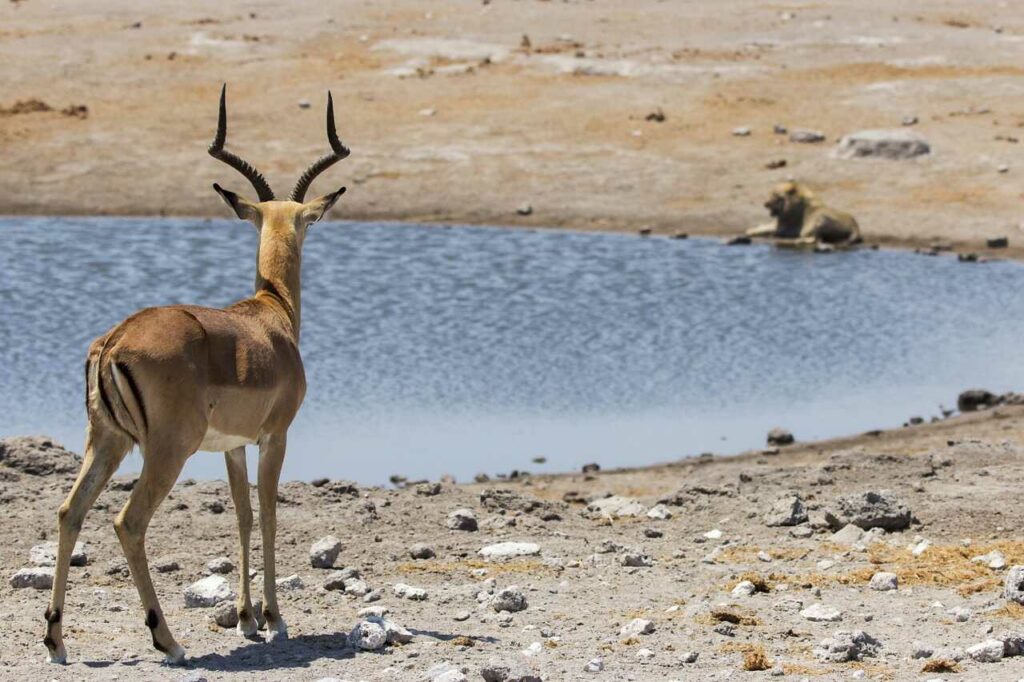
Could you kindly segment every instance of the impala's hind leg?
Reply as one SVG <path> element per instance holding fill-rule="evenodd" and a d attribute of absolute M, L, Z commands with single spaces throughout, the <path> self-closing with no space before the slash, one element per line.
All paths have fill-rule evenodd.
<path fill-rule="evenodd" d="M 245 448 L 241 447 L 225 453 L 228 477 L 239 529 L 240 554 L 239 569 L 240 580 L 237 604 L 238 617 L 237 632 L 246 637 L 254 636 L 258 628 L 251 601 L 249 569 L 250 551 L 250 541 L 253 522 Z"/>
<path fill-rule="evenodd" d="M 286 625 L 280 614 L 276 596 L 275 563 L 276 512 L 278 486 L 286 445 L 286 434 L 265 436 L 261 441 L 258 476 L 259 509 L 264 567 L 264 615 L 266 619 L 269 640 L 288 637 Z"/>
<path fill-rule="evenodd" d="M 151 633 L 154 647 L 166 655 L 166 662 L 176 664 L 183 662 L 186 651 L 174 640 L 168 627 L 157 598 L 150 574 L 145 549 L 145 533 L 155 511 L 173 486 L 188 455 L 147 446 L 144 450 L 145 461 L 141 474 L 132 491 L 128 501 L 115 521 L 115 529 L 119 538 L 146 615 L 145 622 Z"/>
<path fill-rule="evenodd" d="M 64 605 L 71 554 L 80 532 L 85 516 L 131 446 L 131 441 L 125 435 L 103 431 L 103 427 L 95 428 L 90 426 L 87 436 L 84 462 L 70 493 L 58 511 L 59 535 L 55 572 L 50 602 L 44 614 L 47 622 L 44 642 L 51 663 L 66 663 L 66 653 L 62 636 L 62 621 L 64 614 Z"/>

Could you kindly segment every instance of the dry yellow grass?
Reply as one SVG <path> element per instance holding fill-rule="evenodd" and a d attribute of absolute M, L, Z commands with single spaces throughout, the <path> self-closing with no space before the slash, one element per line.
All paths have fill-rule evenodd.
<path fill-rule="evenodd" d="M 719 651 L 723 653 L 739 653 L 743 655 L 742 669 L 746 671 L 758 671 L 770 669 L 774 663 L 768 657 L 767 652 L 764 646 L 758 643 L 740 642 L 730 642 L 719 647 Z"/>
<path fill-rule="evenodd" d="M 960 667 L 955 661 L 944 659 L 933 659 L 926 662 L 921 669 L 921 673 L 958 673 L 962 671 Z"/>
<path fill-rule="evenodd" d="M 736 610 L 724 609 L 714 609 L 707 614 L 699 615 L 694 619 L 698 622 L 715 624 L 724 622 L 739 625 L 755 626 L 760 625 L 760 621 L 753 615 Z"/>
<path fill-rule="evenodd" d="M 454 646 L 475 647 L 475 640 L 470 637 L 463 635 L 459 635 L 450 640 L 450 643 Z"/>
<path fill-rule="evenodd" d="M 1001 618 L 1016 620 L 1024 620 L 1024 606 L 1015 602 L 1008 602 L 1004 605 L 995 611 L 992 611 L 990 615 Z"/>

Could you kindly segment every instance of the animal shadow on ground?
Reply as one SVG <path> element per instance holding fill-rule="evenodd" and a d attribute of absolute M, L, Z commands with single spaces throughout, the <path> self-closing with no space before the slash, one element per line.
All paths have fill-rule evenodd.
<path fill-rule="evenodd" d="M 250 641 L 226 654 L 212 653 L 186 659 L 186 667 L 225 672 L 271 670 L 285 668 L 304 668 L 321 659 L 342 660 L 354 658 L 357 652 L 349 643 L 347 631 L 321 634 L 295 636 L 283 641 L 268 643 L 261 639 Z M 460 635 L 424 630 L 410 630 L 414 636 L 423 636 L 445 641 L 453 640 Z M 494 643 L 499 640 L 492 637 L 471 637 L 481 642 Z M 358 651 L 359 655 L 372 655 L 380 652 Z"/>

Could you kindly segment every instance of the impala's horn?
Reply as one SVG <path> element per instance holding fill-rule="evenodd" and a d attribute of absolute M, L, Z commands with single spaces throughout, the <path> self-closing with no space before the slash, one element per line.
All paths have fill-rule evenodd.
<path fill-rule="evenodd" d="M 291 193 L 290 200 L 297 202 L 303 202 L 308 188 L 318 175 L 337 162 L 349 156 L 350 150 L 338 138 L 335 124 L 332 94 L 328 92 L 327 112 L 326 116 L 327 136 L 332 152 L 322 157 L 312 164 L 300 177 Z"/>
<path fill-rule="evenodd" d="M 246 161 L 234 154 L 224 149 L 227 131 L 226 96 L 226 83 L 222 88 L 220 103 L 217 132 L 215 137 L 208 149 L 210 155 L 232 167 L 248 179 L 256 191 L 259 201 L 262 202 L 274 200 L 274 194 L 267 181 L 259 171 Z"/>

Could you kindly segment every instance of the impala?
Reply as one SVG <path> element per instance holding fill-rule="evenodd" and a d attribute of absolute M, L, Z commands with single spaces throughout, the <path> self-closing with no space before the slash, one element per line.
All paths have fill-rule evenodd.
<path fill-rule="evenodd" d="M 252 222 L 259 232 L 254 296 L 222 309 L 182 305 L 143 309 L 91 343 L 85 367 L 88 422 L 84 462 L 72 489 L 59 510 L 58 554 L 44 640 L 51 662 L 66 662 L 62 625 L 70 555 L 87 512 L 132 445 L 138 445 L 144 459 L 142 471 L 114 525 L 138 591 L 154 646 L 172 663 L 182 662 L 186 651 L 174 640 L 163 614 L 149 572 L 144 542 L 147 527 L 154 513 L 176 481 L 186 460 L 197 451 L 223 451 L 239 528 L 240 553 L 237 632 L 245 636 L 254 636 L 257 626 L 249 588 L 249 544 L 253 521 L 244 446 L 259 445 L 258 491 L 263 560 L 263 602 L 269 640 L 288 635 L 277 603 L 275 585 L 275 548 L 277 491 L 289 428 L 303 400 L 307 383 L 299 351 L 301 250 L 308 227 L 322 218 L 346 188 L 304 203 L 309 186 L 318 175 L 350 153 L 337 136 L 330 92 L 328 97 L 326 121 L 331 153 L 314 162 L 299 178 L 288 200 L 277 201 L 267 181 L 252 165 L 226 150 L 226 86 L 221 93 L 217 133 L 208 153 L 241 173 L 253 185 L 259 202 L 252 202 L 214 183 L 213 187 L 240 219 Z"/>

